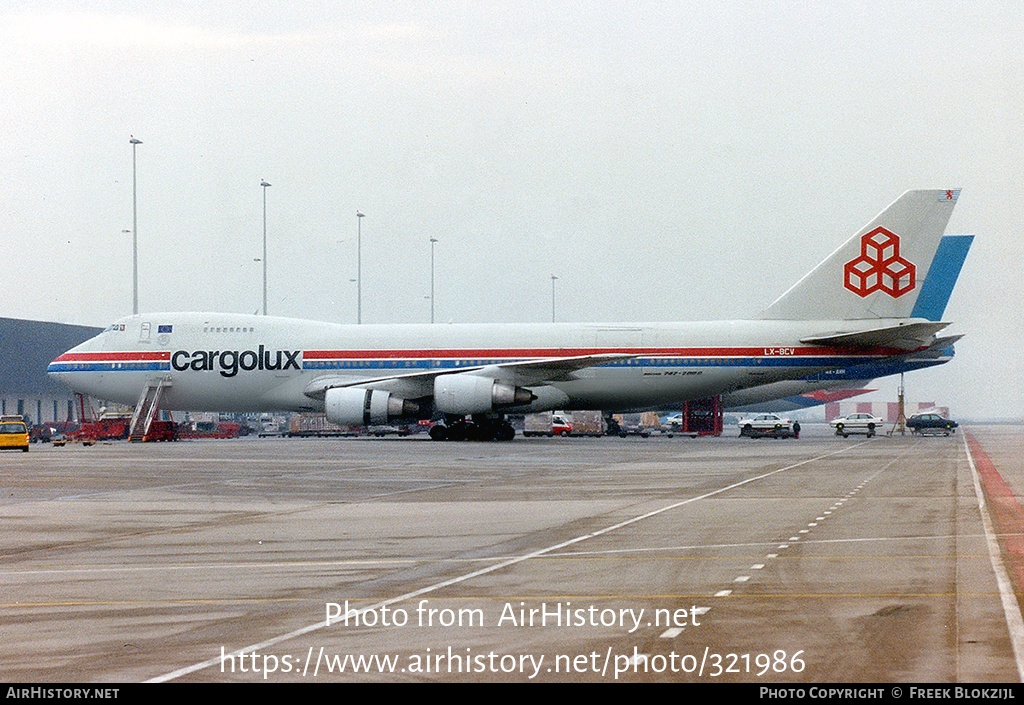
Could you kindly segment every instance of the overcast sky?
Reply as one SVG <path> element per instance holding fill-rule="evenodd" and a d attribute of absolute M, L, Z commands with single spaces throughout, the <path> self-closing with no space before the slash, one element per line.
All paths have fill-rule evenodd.
<path fill-rule="evenodd" d="M 553 274 L 558 321 L 678 320 L 752 317 L 907 188 L 963 188 L 947 232 L 977 235 L 946 317 L 964 337 L 951 364 L 907 376 L 908 398 L 949 404 L 958 415 L 1024 417 L 1021 166 L 1024 162 L 1024 13 L 1020 0 L 959 2 L 543 2 L 264 2 L 0 0 L 0 162 L 3 316 L 103 326 L 131 309 L 132 134 L 137 138 L 140 309 L 257 312 L 262 301 L 262 179 L 266 182 L 270 314 L 355 323 L 357 209 L 362 219 L 363 322 L 427 322 L 430 315 L 430 238 L 436 238 L 436 320 L 462 322 L 551 320 Z"/>

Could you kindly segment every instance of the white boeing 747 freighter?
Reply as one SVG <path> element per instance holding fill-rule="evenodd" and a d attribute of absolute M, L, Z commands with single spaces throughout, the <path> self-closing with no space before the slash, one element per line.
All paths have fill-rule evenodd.
<path fill-rule="evenodd" d="M 398 419 L 437 419 L 432 436 L 442 438 L 471 418 L 479 438 L 509 439 L 514 433 L 504 414 L 581 409 L 615 412 L 656 408 L 789 380 L 872 361 L 882 361 L 931 347 L 948 323 L 911 316 L 960 190 L 913 190 L 902 195 L 754 319 L 716 322 L 344 325 L 265 316 L 211 313 L 147 313 L 127 317 L 51 362 L 48 373 L 78 392 L 129 405 L 156 397 L 161 409 L 203 411 L 321 411 L 341 426 L 383 424 Z"/>

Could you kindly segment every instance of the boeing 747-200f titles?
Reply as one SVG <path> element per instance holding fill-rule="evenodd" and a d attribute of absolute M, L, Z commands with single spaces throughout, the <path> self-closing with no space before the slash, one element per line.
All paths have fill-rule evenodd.
<path fill-rule="evenodd" d="M 504 414 L 560 409 L 598 409 L 608 412 L 655 408 L 896 357 L 934 346 L 937 332 L 949 324 L 912 316 L 917 298 L 959 194 L 959 190 L 918 190 L 905 193 L 754 319 L 723 322 L 392 325 L 342 325 L 272 317 L 208 313 L 151 313 L 127 317 L 51 362 L 49 373 L 75 390 L 102 399 L 169 410 L 216 411 L 323 411 L 332 422 L 344 425 L 382 424 L 400 418 L 444 420 L 431 431 L 434 438 L 461 437 L 472 427 L 472 437 L 506 439 L 515 435 Z"/>

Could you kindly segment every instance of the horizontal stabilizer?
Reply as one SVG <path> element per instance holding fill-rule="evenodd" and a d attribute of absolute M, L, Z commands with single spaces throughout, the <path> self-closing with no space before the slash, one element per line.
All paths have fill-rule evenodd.
<path fill-rule="evenodd" d="M 810 401 L 806 405 L 807 407 L 831 403 L 838 402 L 858 396 L 876 391 L 875 389 L 863 388 L 856 388 L 852 389 L 830 389 L 818 390 L 800 395 L 803 398 Z"/>
<path fill-rule="evenodd" d="M 837 332 L 800 339 L 802 343 L 808 344 L 841 347 L 875 348 L 880 347 L 911 351 L 929 347 L 935 342 L 935 333 L 949 325 L 945 322 L 916 322 L 862 331 L 850 332 Z"/>
<path fill-rule="evenodd" d="M 931 353 L 937 356 L 943 353 L 954 345 L 958 341 L 965 336 L 961 334 L 936 338 L 932 345 L 926 349 L 918 351 L 914 356 L 915 358 L 927 353 Z"/>

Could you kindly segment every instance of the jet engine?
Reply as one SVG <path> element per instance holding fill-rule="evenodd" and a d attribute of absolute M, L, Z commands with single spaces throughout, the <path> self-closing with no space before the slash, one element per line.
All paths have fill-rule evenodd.
<path fill-rule="evenodd" d="M 334 387 L 326 390 L 324 398 L 326 416 L 329 421 L 338 425 L 359 426 L 378 425 L 387 423 L 393 419 L 418 414 L 419 406 L 415 403 L 384 391 L 354 387 Z"/>
<path fill-rule="evenodd" d="M 442 413 L 463 415 L 494 412 L 496 408 L 523 405 L 528 404 L 536 398 L 529 389 L 500 382 L 495 379 L 473 374 L 464 373 L 440 375 L 434 380 L 434 400 L 435 408 Z"/>

